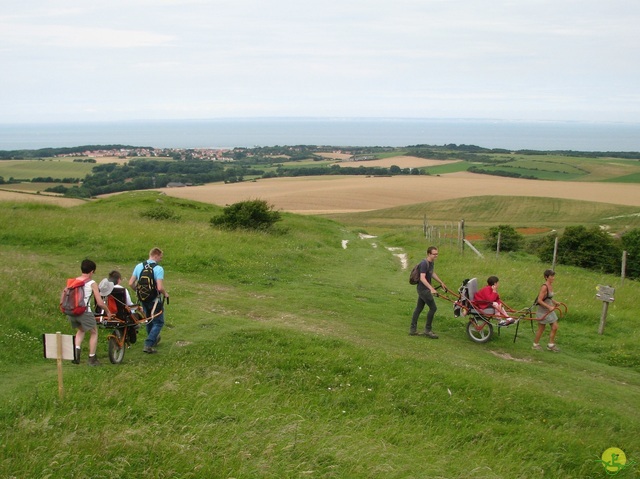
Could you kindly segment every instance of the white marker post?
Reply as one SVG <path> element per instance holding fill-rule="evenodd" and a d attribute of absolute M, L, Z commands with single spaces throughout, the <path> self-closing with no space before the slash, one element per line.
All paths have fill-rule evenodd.
<path fill-rule="evenodd" d="M 74 353 L 75 351 L 75 335 L 62 335 L 59 331 L 54 334 L 43 334 L 44 357 L 48 359 L 57 359 L 58 379 L 58 390 L 60 399 L 63 399 L 64 393 L 62 367 L 62 359 L 71 360 L 75 359 Z"/>

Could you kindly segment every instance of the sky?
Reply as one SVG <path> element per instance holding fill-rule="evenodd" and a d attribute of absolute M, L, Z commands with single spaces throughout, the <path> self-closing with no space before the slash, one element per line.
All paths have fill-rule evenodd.
<path fill-rule="evenodd" d="M 636 0 L 114 0 L 3 0 L 0 12 L 0 123 L 82 122 L 132 120 L 281 117 L 366 118 L 437 118 L 640 123 L 640 2 Z"/>

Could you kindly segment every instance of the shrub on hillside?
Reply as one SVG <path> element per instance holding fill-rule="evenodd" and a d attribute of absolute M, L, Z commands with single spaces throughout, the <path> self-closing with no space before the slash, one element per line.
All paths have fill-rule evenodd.
<path fill-rule="evenodd" d="M 266 231 L 270 229 L 276 222 L 281 220 L 281 216 L 279 212 L 273 210 L 273 206 L 262 200 L 250 200 L 236 203 L 235 203 L 224 208 L 222 214 L 211 219 L 211 225 L 231 229 L 245 229 Z"/>
<path fill-rule="evenodd" d="M 485 236 L 485 239 L 489 248 L 494 250 L 497 248 L 498 236 L 500 236 L 500 251 L 518 251 L 522 248 L 524 241 L 524 237 L 516 231 L 516 229 L 509 225 L 500 225 L 495 227 L 491 227 Z"/>
<path fill-rule="evenodd" d="M 567 227 L 558 242 L 557 263 L 562 264 L 576 266 L 608 273 L 616 273 L 620 271 L 621 250 L 618 243 L 606 232 L 597 227 L 587 228 L 581 225 Z M 538 251 L 541 261 L 549 263 L 553 260 L 553 252 L 555 236 L 546 236 Z"/>
<path fill-rule="evenodd" d="M 626 276 L 630 278 L 636 279 L 640 278 L 640 229 L 636 228 L 626 233 L 621 237 L 621 241 L 623 250 L 627 251 Z"/>
<path fill-rule="evenodd" d="M 141 216 L 149 219 L 158 220 L 166 220 L 175 221 L 180 219 L 180 216 L 171 210 L 171 209 L 164 206 L 156 206 L 141 213 Z"/>

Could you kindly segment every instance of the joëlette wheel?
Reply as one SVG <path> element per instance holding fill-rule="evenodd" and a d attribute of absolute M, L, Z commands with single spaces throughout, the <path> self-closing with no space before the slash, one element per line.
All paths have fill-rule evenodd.
<path fill-rule="evenodd" d="M 480 320 L 475 321 L 477 322 L 471 321 L 467 324 L 467 334 L 471 340 L 477 343 L 484 343 L 488 342 L 491 338 L 493 331 L 493 327 L 491 323 Z"/>
<path fill-rule="evenodd" d="M 123 360 L 126 347 L 123 338 L 123 331 L 120 329 L 114 329 L 112 337 L 109 338 L 108 347 L 109 359 L 112 364 L 120 364 Z"/>

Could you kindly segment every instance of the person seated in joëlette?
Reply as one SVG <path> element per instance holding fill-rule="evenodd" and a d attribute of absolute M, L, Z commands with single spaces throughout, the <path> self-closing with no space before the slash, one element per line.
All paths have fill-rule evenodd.
<path fill-rule="evenodd" d="M 482 312 L 488 314 L 494 314 L 503 318 L 498 324 L 500 326 L 508 326 L 516 322 L 515 318 L 510 317 L 506 311 L 497 291 L 499 283 L 499 278 L 496 276 L 490 276 L 487 280 L 487 286 L 483 287 L 474 295 L 473 302 L 476 307 Z"/>

